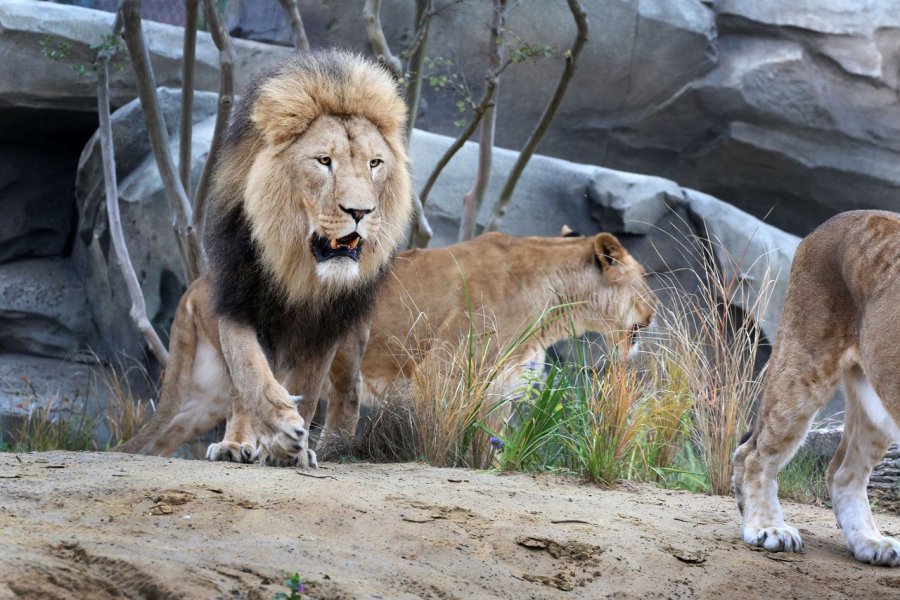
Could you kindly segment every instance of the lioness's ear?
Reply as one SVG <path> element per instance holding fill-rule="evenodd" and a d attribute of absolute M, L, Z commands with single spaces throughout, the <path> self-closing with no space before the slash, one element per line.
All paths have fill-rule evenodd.
<path fill-rule="evenodd" d="M 561 237 L 568 237 L 571 233 L 572 235 L 573 231 L 569 226 L 564 224 L 561 229 L 560 234 Z"/>
<path fill-rule="evenodd" d="M 617 262 L 621 262 L 628 253 L 616 237 L 608 233 L 599 233 L 593 240 L 595 258 L 602 271 L 605 270 Z"/>

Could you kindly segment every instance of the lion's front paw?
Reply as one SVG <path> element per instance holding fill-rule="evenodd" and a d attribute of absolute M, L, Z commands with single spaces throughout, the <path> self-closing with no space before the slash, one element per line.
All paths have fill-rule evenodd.
<path fill-rule="evenodd" d="M 308 432 L 296 408 L 279 410 L 276 417 L 258 429 L 266 432 L 257 436 L 260 448 L 258 459 L 260 463 L 273 466 L 297 466 L 308 467 L 310 463 L 308 445 Z"/>
<path fill-rule="evenodd" d="M 254 447 L 248 444 L 240 444 L 233 442 L 224 441 L 222 442 L 210 444 L 207 450 L 206 455 L 207 460 L 214 461 L 221 461 L 243 463 L 251 463 L 256 457 L 257 452 Z"/>
<path fill-rule="evenodd" d="M 875 565 L 896 567 L 894 566 L 900 566 L 900 541 L 891 537 L 883 536 L 861 536 L 857 539 L 849 540 L 850 548 L 857 560 Z"/>
<path fill-rule="evenodd" d="M 745 527 L 743 531 L 743 541 L 747 544 L 763 548 L 768 551 L 773 552 L 803 552 L 803 542 L 797 529 L 788 525 L 783 525 L 779 527 L 767 527 L 763 528 Z"/>

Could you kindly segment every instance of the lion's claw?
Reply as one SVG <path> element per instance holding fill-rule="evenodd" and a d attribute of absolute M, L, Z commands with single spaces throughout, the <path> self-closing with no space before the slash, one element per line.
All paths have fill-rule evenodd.
<path fill-rule="evenodd" d="M 209 445 L 206 453 L 206 459 L 210 461 L 221 461 L 241 463 L 252 463 L 259 454 L 259 450 L 247 444 L 240 444 L 233 442 L 224 441 L 219 443 L 214 443 Z"/>

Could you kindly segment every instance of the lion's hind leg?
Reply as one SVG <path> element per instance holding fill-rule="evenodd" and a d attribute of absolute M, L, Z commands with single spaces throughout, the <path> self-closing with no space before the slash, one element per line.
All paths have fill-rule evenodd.
<path fill-rule="evenodd" d="M 836 386 L 836 374 L 829 376 L 823 373 L 807 372 L 808 368 L 802 368 L 800 359 L 790 358 L 787 364 L 776 362 L 767 374 L 763 403 L 754 432 L 735 452 L 734 489 L 744 520 L 742 537 L 745 543 L 772 551 L 803 552 L 803 542 L 796 528 L 786 524 L 777 494 L 777 474 L 791 459 L 804 440 L 815 414 L 825 403 Z"/>
<path fill-rule="evenodd" d="M 880 399 L 859 366 L 854 366 L 847 371 L 843 381 L 846 397 L 846 413 L 844 430 L 839 447 L 829 466 L 828 473 L 828 485 L 837 521 L 856 560 L 877 565 L 900 566 L 900 541 L 883 535 L 878 530 L 873 519 L 867 495 L 867 483 L 874 466 L 883 456 L 891 442 L 891 436 L 882 430 L 891 426 L 882 424 L 886 418 L 892 423 Z"/>

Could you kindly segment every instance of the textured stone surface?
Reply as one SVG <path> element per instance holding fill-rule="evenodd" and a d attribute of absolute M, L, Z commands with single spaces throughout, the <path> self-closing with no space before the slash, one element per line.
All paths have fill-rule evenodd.
<path fill-rule="evenodd" d="M 17 68 L 3 68 L 4 74 L 0 79 L 0 109 L 10 106 L 60 110 L 96 112 L 96 81 L 90 72 L 90 64 L 96 52 L 89 47 L 100 43 L 111 30 L 114 15 L 106 12 L 31 0 L 0 0 L 0 65 L 16 64 Z M 157 84 L 161 86 L 178 87 L 181 83 L 182 28 L 145 21 L 144 29 Z M 253 75 L 290 51 L 245 40 L 236 40 L 235 86 L 239 91 Z M 208 33 L 199 32 L 196 55 L 195 84 L 198 90 L 218 90 L 218 53 Z M 123 42 L 112 62 L 123 65 L 121 69 L 111 68 L 110 93 L 113 105 L 122 105 L 136 96 L 133 79 L 126 49 Z M 64 52 L 65 56 L 56 61 L 45 56 L 47 49 Z M 72 65 L 86 65 L 88 76 L 80 76 Z"/>
<path fill-rule="evenodd" d="M 66 250 L 75 221 L 75 212 L 72 192 L 75 173 L 73 155 L 76 151 L 70 148 L 61 149 L 46 145 L 42 147 L 17 140 L 4 142 L 0 140 L 0 212 L 3 216 L 0 220 L 0 263 L 22 257 L 60 255 Z"/>
<path fill-rule="evenodd" d="M 166 341 L 175 308 L 184 288 L 181 260 L 171 225 L 171 214 L 145 133 L 142 111 L 135 100 L 114 113 L 112 120 L 123 228 L 133 263 L 144 293 L 148 316 Z M 92 136 L 81 157 L 76 188 L 79 218 L 74 250 L 77 267 L 90 292 L 88 298 L 92 314 L 102 337 L 111 349 L 121 350 L 133 356 L 140 356 L 141 339 L 129 316 L 131 303 L 109 238 L 99 141 Z M 198 93 L 195 98 L 195 125 L 193 139 L 192 178 L 195 186 L 207 154 L 214 124 L 216 95 L 208 93 Z M 160 103 L 171 139 L 173 155 L 177 155 L 177 130 L 180 107 L 180 92 L 168 89 L 159 89 Z"/>
<path fill-rule="evenodd" d="M 87 302 L 84 288 L 71 262 L 64 259 L 33 259 L 0 265 L 0 353 L 17 353 L 60 358 L 86 358 L 90 349 L 97 349 L 100 344 Z"/>
<path fill-rule="evenodd" d="M 0 415 L 10 415 L 23 414 L 35 407 L 45 407 L 49 403 L 54 410 L 80 410 L 83 402 L 87 401 L 90 407 L 103 406 L 102 399 L 106 399 L 106 391 L 101 382 L 99 368 L 93 365 L 66 361 L 58 359 L 16 354 L 0 354 Z"/>
<path fill-rule="evenodd" d="M 722 199 L 793 234 L 804 235 L 838 211 L 859 208 L 900 209 L 900 101 L 897 94 L 900 69 L 900 4 L 892 0 L 814 0 L 800 4 L 775 0 L 657 0 L 627 1 L 583 0 L 591 21 L 591 36 L 566 99 L 539 150 L 545 154 L 626 171 L 658 175 Z M 511 65 L 501 81 L 497 137 L 499 145 L 518 149 L 526 138 L 561 70 L 558 58 Z M 435 17 L 428 55 L 452 59 L 478 95 L 482 82 L 488 38 L 489 2 L 455 3 Z M 575 28 L 563 2 L 534 2 L 517 4 L 507 21 L 511 39 L 545 43 L 563 50 L 571 45 Z M 324 0 L 301 0 L 301 8 L 314 46 L 336 43 L 368 52 L 358 8 L 340 11 Z M 287 24 L 271 1 L 232 0 L 229 24 L 239 34 L 275 41 L 287 40 Z M 455 97 L 424 86 L 426 101 L 417 126 L 448 135 L 455 134 Z M 409 39 L 413 24 L 411 2 L 384 1 L 382 20 L 395 51 Z"/>

